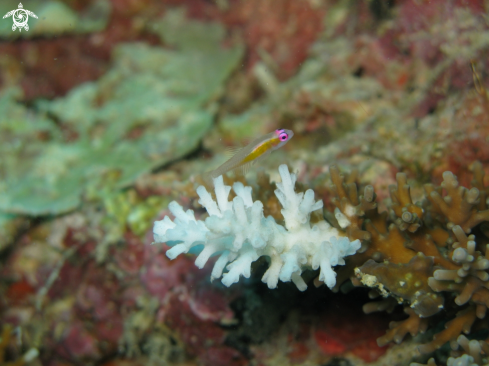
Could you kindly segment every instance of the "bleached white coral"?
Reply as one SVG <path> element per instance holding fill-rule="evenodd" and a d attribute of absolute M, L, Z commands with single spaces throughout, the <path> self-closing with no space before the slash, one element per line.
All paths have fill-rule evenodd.
<path fill-rule="evenodd" d="M 222 283 L 227 286 L 239 281 L 240 276 L 249 277 L 252 263 L 262 256 L 270 258 L 270 265 L 262 279 L 270 289 L 276 288 L 279 279 L 284 282 L 293 281 L 299 290 L 303 291 L 308 287 L 300 275 L 305 269 L 320 269 L 320 279 L 331 289 L 336 283 L 336 274 L 331 267 L 344 264 L 344 257 L 355 253 L 360 247 L 359 239 L 351 242 L 323 220 L 311 227 L 310 213 L 323 207 L 322 201 L 314 202 L 314 192 L 310 189 L 303 193 L 296 193 L 294 189 L 296 178 L 295 174 L 290 174 L 286 165 L 280 165 L 279 170 L 282 180 L 278 185 L 275 194 L 281 203 L 285 226 L 280 225 L 270 216 L 265 218 L 263 214 L 263 204 L 259 201 L 252 202 L 251 189 L 238 182 L 232 186 L 236 196 L 231 203 L 228 198 L 231 187 L 224 185 L 222 176 L 214 179 L 216 202 L 203 186 L 198 187 L 199 203 L 205 207 L 210 216 L 204 221 L 196 220 L 192 210 L 184 211 L 180 205 L 173 200 L 168 207 L 175 217 L 174 223 L 169 217 L 155 223 L 153 232 L 156 243 L 166 243 L 173 247 L 166 252 L 170 260 L 193 249 L 201 250 L 195 262 L 199 269 L 203 267 L 211 256 L 219 255 L 211 275 L 212 279 L 222 277 Z"/>

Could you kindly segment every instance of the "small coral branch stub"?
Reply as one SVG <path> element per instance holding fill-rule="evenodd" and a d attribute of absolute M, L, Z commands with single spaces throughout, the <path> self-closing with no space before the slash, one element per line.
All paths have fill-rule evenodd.
<path fill-rule="evenodd" d="M 371 234 L 367 231 L 361 229 L 366 211 L 372 210 L 377 207 L 375 200 L 375 194 L 372 186 L 366 186 L 364 190 L 364 194 L 359 196 L 356 183 L 350 181 L 356 176 L 356 170 L 347 176 L 341 174 L 337 166 L 333 165 L 330 169 L 332 183 L 331 188 L 335 195 L 332 201 L 336 208 L 335 215 L 341 227 L 346 230 L 348 237 L 361 240 L 370 240 Z"/>
<path fill-rule="evenodd" d="M 395 223 L 401 231 L 407 230 L 411 232 L 415 232 L 421 226 L 424 212 L 420 203 L 413 203 L 410 193 L 410 187 L 407 183 L 407 176 L 403 173 L 398 173 L 396 176 L 397 182 L 397 186 L 390 186 L 390 194 L 392 202 L 391 208 Z"/>

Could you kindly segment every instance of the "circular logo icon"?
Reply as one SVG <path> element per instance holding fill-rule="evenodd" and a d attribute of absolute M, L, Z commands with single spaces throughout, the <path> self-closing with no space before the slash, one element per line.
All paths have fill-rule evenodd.
<path fill-rule="evenodd" d="M 22 8 L 20 8 L 14 11 L 13 18 L 14 26 L 16 26 L 20 28 L 24 28 L 25 26 L 27 29 L 25 30 L 28 30 L 28 24 L 27 25 L 28 19 L 28 14 L 26 10 Z"/>
<path fill-rule="evenodd" d="M 12 30 L 15 31 L 18 27 L 19 31 L 21 31 L 23 27 L 27 32 L 29 29 L 28 23 L 29 15 L 38 18 L 34 13 L 28 10 L 24 9 L 22 4 L 20 3 L 19 2 L 18 8 L 7 13 L 3 18 L 10 17 L 11 15 L 13 19 L 13 23 Z"/>

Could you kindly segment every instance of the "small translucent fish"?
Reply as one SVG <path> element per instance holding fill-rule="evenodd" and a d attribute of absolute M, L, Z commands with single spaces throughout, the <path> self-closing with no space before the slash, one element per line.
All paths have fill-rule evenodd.
<path fill-rule="evenodd" d="M 285 129 L 277 129 L 275 131 L 260 137 L 254 140 L 246 146 L 236 151 L 232 157 L 216 169 L 205 174 L 205 177 L 214 178 L 224 174 L 229 171 L 232 170 L 245 175 L 251 165 L 260 160 L 266 157 L 273 151 L 285 145 L 294 135 L 293 131 Z"/>

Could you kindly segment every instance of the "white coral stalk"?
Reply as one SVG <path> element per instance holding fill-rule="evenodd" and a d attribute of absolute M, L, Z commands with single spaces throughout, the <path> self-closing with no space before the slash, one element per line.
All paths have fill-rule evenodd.
<path fill-rule="evenodd" d="M 250 277 L 252 263 L 262 256 L 268 257 L 271 265 L 262 278 L 269 288 L 276 288 L 279 279 L 284 282 L 292 281 L 302 292 L 307 286 L 301 276 L 302 272 L 307 269 L 320 269 L 320 279 L 331 288 L 336 284 L 336 274 L 331 266 L 344 264 L 344 257 L 355 253 L 360 247 L 359 239 L 351 242 L 345 237 L 340 236 L 337 230 L 324 221 L 312 226 L 310 222 L 310 213 L 323 207 L 322 201 L 314 202 L 314 193 L 311 189 L 303 193 L 296 193 L 294 188 L 297 175 L 289 173 L 287 165 L 280 165 L 279 170 L 282 180 L 277 186 L 275 193 L 283 208 L 282 212 L 285 222 L 285 227 L 276 223 L 272 217 L 265 218 L 263 214 L 263 204 L 259 201 L 252 201 L 251 188 L 239 183 L 233 184 L 233 189 L 237 196 L 230 202 L 228 198 L 231 187 L 224 185 L 222 176 L 214 179 L 216 202 L 203 186 L 198 187 L 199 203 L 205 207 L 210 216 L 204 221 L 196 220 L 192 210 L 185 211 L 177 202 L 171 202 L 169 208 L 175 217 L 174 222 L 167 217 L 154 223 L 154 237 L 156 243 L 166 243 L 173 247 L 166 252 L 170 260 L 183 253 L 187 253 L 196 246 L 204 245 L 194 263 L 201 269 L 211 256 L 219 255 L 212 272 L 211 278 L 222 278 L 223 285 L 229 286 L 239 281 L 240 276 Z"/>

